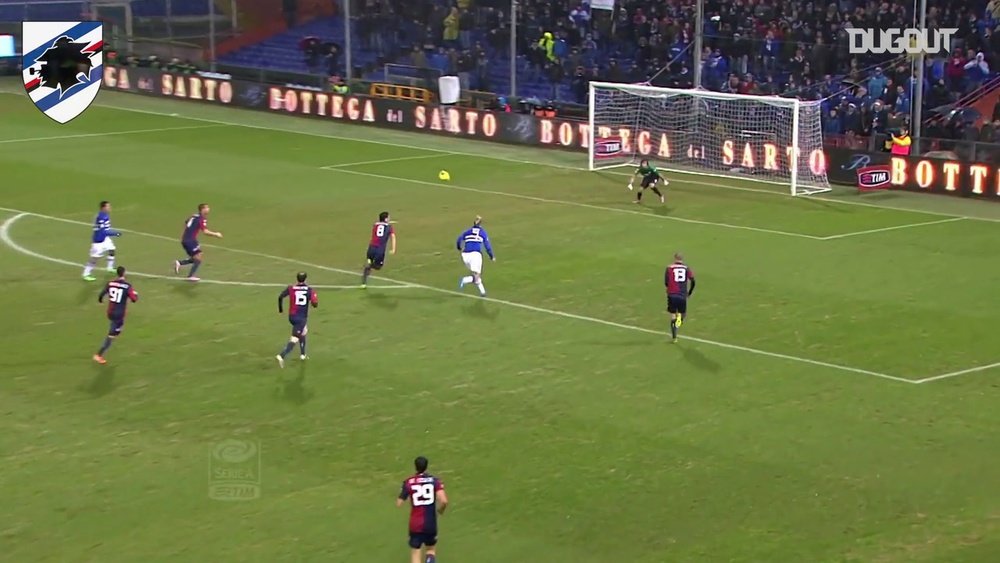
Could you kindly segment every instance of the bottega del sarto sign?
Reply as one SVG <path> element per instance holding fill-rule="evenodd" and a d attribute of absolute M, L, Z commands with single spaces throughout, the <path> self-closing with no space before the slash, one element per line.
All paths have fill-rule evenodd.
<path fill-rule="evenodd" d="M 963 192 L 970 195 L 1000 197 L 1000 168 L 978 163 L 965 163 L 951 160 L 933 159 L 923 159 L 911 157 L 891 157 L 889 161 L 890 183 L 895 186 L 908 187 L 915 186 L 923 190 L 939 192 L 956 193 Z"/>
<path fill-rule="evenodd" d="M 794 148 L 765 142 L 739 142 L 732 140 L 724 140 L 716 146 L 676 142 L 669 134 L 629 128 L 629 127 L 597 127 L 597 141 L 602 150 L 607 150 L 608 145 L 603 140 L 614 140 L 612 146 L 619 152 L 630 153 L 634 151 L 640 155 L 663 160 L 697 160 L 714 161 L 722 165 L 752 170 L 787 170 Z M 588 150 L 591 137 L 589 124 L 584 122 L 574 122 L 546 119 L 539 119 L 539 144 Z M 817 175 L 825 174 L 827 165 L 826 158 L 822 149 L 816 149 L 806 155 L 811 172 Z"/>
<path fill-rule="evenodd" d="M 104 86 L 111 89 L 127 91 L 155 92 L 163 96 L 228 105 L 233 101 L 233 86 L 229 80 L 213 76 L 161 73 L 156 81 L 150 76 L 150 69 L 137 69 L 133 72 L 131 68 L 106 66 L 104 72 Z M 158 80 L 158 88 L 154 88 L 154 84 Z"/>
<path fill-rule="evenodd" d="M 268 92 L 268 110 L 301 115 L 310 115 L 348 121 L 378 124 L 399 124 L 417 129 L 491 139 L 496 137 L 498 130 L 497 114 L 466 108 L 431 106 L 365 97 L 335 94 L 324 92 L 291 88 L 271 87 Z"/>

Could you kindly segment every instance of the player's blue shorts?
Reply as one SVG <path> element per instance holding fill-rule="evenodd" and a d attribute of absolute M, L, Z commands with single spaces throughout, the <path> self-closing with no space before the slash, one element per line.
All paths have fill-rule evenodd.
<path fill-rule="evenodd" d="M 686 296 L 676 295 L 669 295 L 668 298 L 667 309 L 669 313 L 678 313 L 683 315 L 686 314 L 687 304 L 687 300 Z"/>
<path fill-rule="evenodd" d="M 181 241 L 181 245 L 189 258 L 193 257 L 201 252 L 200 245 L 197 241 Z"/>
<path fill-rule="evenodd" d="M 307 319 L 303 317 L 289 317 L 289 322 L 292 326 L 292 336 L 301 337 L 305 333 L 307 325 Z"/>
<path fill-rule="evenodd" d="M 109 317 L 109 328 L 108 335 L 115 337 L 121 334 L 125 321 L 124 317 Z"/>
<path fill-rule="evenodd" d="M 423 546 L 431 547 L 436 545 L 437 541 L 437 536 L 435 532 L 434 534 L 428 533 L 417 533 L 411 532 L 409 535 L 409 546 L 413 549 L 418 549 Z"/>
<path fill-rule="evenodd" d="M 370 245 L 367 252 L 367 259 L 372 268 L 377 270 L 383 267 L 385 260 L 385 249 L 383 248 Z"/>

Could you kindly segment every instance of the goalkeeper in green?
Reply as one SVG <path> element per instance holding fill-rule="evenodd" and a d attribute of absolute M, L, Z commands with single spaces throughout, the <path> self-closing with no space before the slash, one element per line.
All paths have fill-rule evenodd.
<path fill-rule="evenodd" d="M 661 203 L 665 203 L 665 198 L 658 188 L 658 185 L 662 182 L 664 186 L 669 184 L 660 174 L 657 168 L 644 158 L 627 186 L 630 191 L 634 190 L 634 182 L 636 177 L 642 177 L 642 179 L 635 203 L 641 203 L 643 193 L 647 189 L 652 189 L 654 193 L 659 196 Z"/>

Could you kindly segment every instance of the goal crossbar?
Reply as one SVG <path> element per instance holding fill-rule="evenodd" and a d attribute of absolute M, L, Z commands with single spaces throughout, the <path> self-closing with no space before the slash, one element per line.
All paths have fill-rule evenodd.
<path fill-rule="evenodd" d="M 791 195 L 805 195 L 830 191 L 822 142 L 821 108 L 818 102 L 772 96 L 756 96 L 691 89 L 662 88 L 649 85 L 594 82 L 589 85 L 589 122 L 588 164 L 591 171 L 633 165 L 646 158 L 665 170 L 788 185 Z"/>

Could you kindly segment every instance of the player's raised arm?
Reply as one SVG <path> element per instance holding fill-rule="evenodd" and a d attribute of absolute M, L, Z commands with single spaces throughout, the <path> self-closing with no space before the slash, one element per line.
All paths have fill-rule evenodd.
<path fill-rule="evenodd" d="M 448 500 L 446 492 L 443 488 L 439 488 L 436 492 L 436 502 L 439 514 L 444 514 L 445 511 L 448 505 Z"/>
<path fill-rule="evenodd" d="M 491 260 L 495 260 L 495 258 L 491 244 L 487 233 L 484 228 L 480 230 L 481 234 L 483 238 L 483 244 L 485 249 Z"/>
<path fill-rule="evenodd" d="M 409 497 L 409 488 L 406 482 L 404 482 L 400 492 L 396 499 L 396 507 L 402 507 Z"/>
<path fill-rule="evenodd" d="M 287 286 L 278 296 L 278 310 L 279 314 L 283 312 L 283 300 L 290 295 L 290 290 Z"/>

